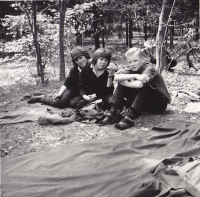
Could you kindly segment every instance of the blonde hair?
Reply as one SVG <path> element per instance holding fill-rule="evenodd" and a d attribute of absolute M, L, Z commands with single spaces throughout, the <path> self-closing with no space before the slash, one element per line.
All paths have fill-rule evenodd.
<path fill-rule="evenodd" d="M 136 47 L 131 47 L 133 48 L 128 49 L 125 54 L 125 57 L 128 57 L 134 55 L 136 52 L 139 56 L 140 57 L 146 59 L 150 59 L 150 57 L 146 54 L 144 50 Z"/>

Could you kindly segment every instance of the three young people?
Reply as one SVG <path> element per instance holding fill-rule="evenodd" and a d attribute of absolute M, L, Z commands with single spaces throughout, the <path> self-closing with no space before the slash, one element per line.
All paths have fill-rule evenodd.
<path fill-rule="evenodd" d="M 90 56 L 83 48 L 78 47 L 72 51 L 71 55 L 74 66 L 70 71 L 69 75 L 65 81 L 58 94 L 53 98 L 46 97 L 37 99 L 32 98 L 32 101 L 37 102 L 41 102 L 56 107 L 62 108 L 66 107 L 81 108 L 91 101 L 91 99 L 102 99 L 107 109 L 111 109 L 103 121 L 103 125 L 112 124 L 115 116 L 116 116 L 119 109 L 124 106 L 130 108 L 129 112 L 124 117 L 120 122 L 115 125 L 116 128 L 122 130 L 132 127 L 134 124 L 134 120 L 140 116 L 142 111 L 143 111 L 155 114 L 164 112 L 167 106 L 167 104 L 171 102 L 171 99 L 164 81 L 160 73 L 154 68 L 149 59 L 141 49 L 137 48 L 130 48 L 125 54 L 128 65 L 127 69 L 122 73 L 115 75 L 112 69 L 111 70 L 107 69 L 111 59 L 111 53 L 108 49 L 101 48 L 95 51 L 91 63 L 88 62 Z M 117 86 L 114 92 L 113 80 L 117 81 Z"/>

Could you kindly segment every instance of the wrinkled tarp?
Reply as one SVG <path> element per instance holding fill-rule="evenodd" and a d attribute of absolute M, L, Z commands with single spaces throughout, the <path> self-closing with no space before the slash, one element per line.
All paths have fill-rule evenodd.
<path fill-rule="evenodd" d="M 73 122 L 75 119 L 75 113 L 73 109 L 69 108 L 67 109 L 66 107 L 65 111 L 68 110 L 68 117 L 63 117 L 59 114 L 61 114 L 63 110 L 45 105 L 39 104 L 34 104 L 33 106 L 25 107 L 20 108 L 11 110 L 7 112 L 1 112 L 0 117 L 0 125 L 9 124 L 20 123 L 25 122 L 29 122 L 38 121 L 39 124 L 67 124 Z M 49 111 L 53 112 L 53 114 L 49 113 Z"/>
<path fill-rule="evenodd" d="M 125 133 L 120 136 L 99 140 L 92 140 L 85 142 L 64 145 L 54 149 L 18 157 L 6 157 L 2 158 L 2 194 L 7 197 L 90 197 L 149 197 L 160 196 L 165 197 L 169 196 L 184 197 L 191 196 L 200 197 L 200 178 L 199 174 L 200 158 L 200 123 L 196 123 L 179 121 L 168 124 L 165 128 L 154 127 L 151 132 L 147 133 L 146 137 Z"/>

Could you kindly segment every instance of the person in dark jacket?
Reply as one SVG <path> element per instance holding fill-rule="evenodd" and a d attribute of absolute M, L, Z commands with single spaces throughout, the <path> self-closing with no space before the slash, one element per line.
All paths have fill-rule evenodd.
<path fill-rule="evenodd" d="M 116 88 L 113 96 L 110 102 L 111 106 L 110 110 L 103 121 L 102 120 L 103 125 L 110 124 L 112 123 L 115 116 L 120 108 L 125 105 L 127 107 L 131 109 L 126 113 L 124 117 L 120 122 L 115 125 L 116 128 L 121 130 L 129 128 L 134 125 L 134 119 L 140 116 L 142 111 L 158 114 L 164 112 L 167 106 L 167 103 L 171 103 L 171 99 L 162 76 L 158 72 L 150 62 L 148 58 L 141 49 L 135 47 L 129 49 L 125 54 L 128 63 L 128 67 L 122 73 L 115 76 L 115 81 L 119 83 Z"/>
<path fill-rule="evenodd" d="M 30 98 L 27 102 L 30 103 L 34 103 L 38 102 L 55 107 L 59 108 L 63 108 L 67 107 L 76 108 L 78 102 L 82 97 L 79 96 L 79 74 L 80 70 L 81 70 L 88 65 L 89 65 L 88 61 L 90 57 L 89 53 L 84 48 L 80 47 L 76 47 L 71 53 L 71 54 L 73 65 L 64 83 L 61 87 L 58 93 L 53 98 L 51 97 L 43 97 L 37 98 L 39 97 L 34 97 Z"/>
<path fill-rule="evenodd" d="M 78 101 L 77 108 L 79 109 L 88 104 L 91 100 L 96 99 L 102 99 L 103 102 L 105 107 L 108 108 L 109 102 L 113 94 L 114 86 L 113 87 L 114 70 L 112 69 L 107 69 L 108 65 L 110 64 L 111 56 L 112 55 L 110 50 L 104 48 L 100 48 L 95 51 L 95 52 L 92 58 L 92 64 L 88 67 L 84 67 L 80 73 L 79 86 L 80 95 L 82 96 L 82 100 Z"/>

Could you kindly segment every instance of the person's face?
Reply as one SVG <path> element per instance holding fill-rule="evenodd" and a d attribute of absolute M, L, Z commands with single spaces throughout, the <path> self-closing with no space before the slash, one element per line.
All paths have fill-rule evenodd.
<path fill-rule="evenodd" d="M 108 63 L 108 59 L 101 57 L 99 59 L 98 57 L 96 64 L 95 65 L 95 69 L 98 70 L 103 70 L 107 67 Z"/>
<path fill-rule="evenodd" d="M 82 68 L 86 66 L 88 61 L 86 57 L 84 56 L 80 56 L 75 60 L 77 65 Z"/>
<path fill-rule="evenodd" d="M 128 65 L 129 68 L 134 71 L 137 71 L 143 66 L 144 62 L 143 64 L 142 59 L 139 54 L 140 53 L 134 53 L 133 55 L 129 56 L 126 57 L 126 58 Z"/>

